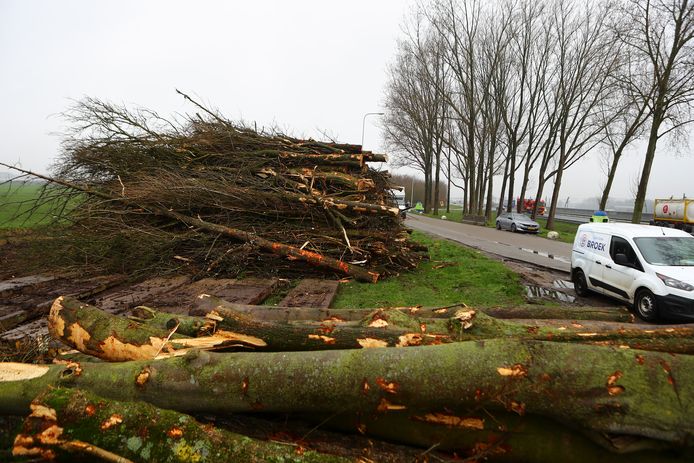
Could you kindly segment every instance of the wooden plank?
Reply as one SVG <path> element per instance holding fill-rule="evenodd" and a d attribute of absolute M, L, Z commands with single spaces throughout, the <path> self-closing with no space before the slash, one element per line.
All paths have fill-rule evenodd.
<path fill-rule="evenodd" d="M 243 304 L 256 304 L 260 303 L 273 293 L 279 283 L 279 279 L 264 279 L 252 278 L 240 280 L 232 279 L 223 279 L 205 278 L 192 283 L 183 285 L 172 291 L 162 294 L 149 304 L 158 310 L 173 313 L 188 314 L 190 309 L 194 306 L 198 296 L 202 294 L 209 294 Z"/>
<path fill-rule="evenodd" d="M 0 281 L 0 297 L 6 297 L 15 292 L 20 290 L 38 285 L 47 282 L 55 280 L 56 276 L 40 275 L 32 275 L 29 276 Z"/>
<path fill-rule="evenodd" d="M 43 316 L 47 314 L 55 298 L 62 295 L 68 295 L 80 299 L 86 300 L 125 281 L 125 277 L 121 275 L 111 275 L 76 281 L 66 279 L 52 280 L 52 285 L 26 286 L 22 290 L 5 300 L 6 304 L 0 305 L 0 333 L 7 331 L 21 324 Z"/>
<path fill-rule="evenodd" d="M 169 293 L 186 284 L 191 280 L 188 276 L 175 276 L 173 277 L 156 277 L 135 285 L 120 289 L 114 291 L 94 299 L 94 304 L 106 311 L 113 313 L 121 313 L 140 305 L 154 304 L 159 296 Z"/>
<path fill-rule="evenodd" d="M 332 302 L 336 295 L 339 283 L 332 280 L 306 279 L 302 279 L 296 287 L 289 291 L 283 300 L 277 305 L 285 307 L 301 307 L 328 308 Z"/>
<path fill-rule="evenodd" d="M 234 303 L 255 305 L 261 303 L 270 296 L 279 285 L 280 281 L 277 279 L 270 279 L 248 278 L 249 279 L 237 280 L 233 283 L 226 286 L 215 291 L 214 295 L 221 298 Z M 199 291 L 195 296 L 204 293 Z"/>

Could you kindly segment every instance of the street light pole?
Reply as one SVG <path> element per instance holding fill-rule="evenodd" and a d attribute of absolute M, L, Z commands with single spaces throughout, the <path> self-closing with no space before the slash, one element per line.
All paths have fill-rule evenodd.
<path fill-rule="evenodd" d="M 414 191 L 415 177 L 416 176 L 412 175 L 411 190 L 411 194 L 410 205 L 412 206 L 414 203 Z"/>
<path fill-rule="evenodd" d="M 365 121 L 367 117 L 368 116 L 373 115 L 377 115 L 381 116 L 385 114 L 384 113 L 378 112 L 369 112 L 371 113 L 367 113 L 363 116 L 362 131 L 361 141 L 362 151 L 363 149 L 364 140 L 365 126 Z"/>

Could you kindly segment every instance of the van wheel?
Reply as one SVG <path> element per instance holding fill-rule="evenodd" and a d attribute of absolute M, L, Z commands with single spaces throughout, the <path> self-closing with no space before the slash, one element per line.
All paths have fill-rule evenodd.
<path fill-rule="evenodd" d="M 656 297 L 649 289 L 641 289 L 636 294 L 634 302 L 634 308 L 638 316 L 645 321 L 652 322 L 656 321 L 658 318 L 658 310 Z"/>
<path fill-rule="evenodd" d="M 590 291 L 588 287 L 586 278 L 582 270 L 576 270 L 574 274 L 574 278 L 573 280 L 575 293 L 580 297 L 584 297 L 588 295 Z"/>

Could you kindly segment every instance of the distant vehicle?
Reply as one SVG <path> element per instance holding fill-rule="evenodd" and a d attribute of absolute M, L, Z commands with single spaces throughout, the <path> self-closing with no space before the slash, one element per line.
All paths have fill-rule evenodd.
<path fill-rule="evenodd" d="M 592 291 L 603 294 L 632 304 L 639 317 L 647 321 L 654 321 L 660 318 L 694 319 L 694 237 L 683 231 L 635 224 L 613 223 L 593 223 L 579 226 L 573 246 L 571 262 L 571 276 L 577 295 L 583 296 Z"/>
<path fill-rule="evenodd" d="M 390 190 L 390 191 L 400 211 L 400 215 L 404 220 L 406 217 L 406 213 L 410 206 L 408 202 L 406 201 L 406 197 L 404 187 L 396 187 Z"/>
<path fill-rule="evenodd" d="M 598 210 L 594 212 L 593 216 L 591 217 L 589 221 L 591 222 L 598 223 L 605 223 L 609 222 L 609 218 L 606 212 Z"/>
<path fill-rule="evenodd" d="M 691 233 L 694 228 L 694 199 L 685 199 L 655 199 L 654 204 L 654 218 L 650 225 L 655 225 L 673 227 Z"/>
<path fill-rule="evenodd" d="M 511 230 L 513 232 L 539 233 L 540 227 L 538 223 L 534 221 L 528 216 L 525 214 L 513 212 L 508 212 L 500 215 L 496 220 L 496 228 L 500 230 L 505 229 Z"/>
<path fill-rule="evenodd" d="M 535 205 L 535 199 L 530 199 L 525 198 L 521 200 L 519 199 L 516 200 L 521 204 L 520 209 L 521 213 L 525 212 L 526 213 L 532 213 Z M 544 215 L 546 209 L 544 200 L 540 200 L 538 206 L 537 214 Z"/>

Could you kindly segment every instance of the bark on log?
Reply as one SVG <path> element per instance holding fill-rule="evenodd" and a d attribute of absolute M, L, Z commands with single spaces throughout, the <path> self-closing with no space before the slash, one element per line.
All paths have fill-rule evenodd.
<path fill-rule="evenodd" d="M 193 348 L 219 349 L 231 346 L 248 346 L 263 347 L 263 341 L 246 335 L 219 330 L 210 336 L 191 338 L 176 333 L 177 327 L 160 329 L 152 326 L 141 326 L 126 318 L 110 314 L 97 308 L 68 297 L 58 297 L 51 308 L 48 320 L 49 331 L 53 338 L 86 354 L 108 361 L 122 361 L 142 359 L 164 358 L 175 355 L 181 355 Z"/>
<path fill-rule="evenodd" d="M 417 316 L 424 311 L 417 309 L 412 315 L 413 310 L 379 309 L 368 314 L 358 323 L 362 326 L 369 326 L 374 320 L 383 319 L 390 323 L 383 327 L 389 330 L 396 328 L 409 328 L 411 336 L 420 326 L 421 332 L 430 335 L 440 335 L 435 339 L 428 339 L 437 343 L 441 343 L 512 336 L 521 339 L 549 340 L 559 342 L 587 343 L 677 353 L 694 354 L 694 325 L 658 326 L 650 325 L 646 328 L 637 325 L 599 322 L 601 326 L 585 325 L 566 319 L 563 324 L 539 325 L 529 319 L 526 324 L 519 321 L 495 319 L 483 313 L 476 313 L 468 328 L 460 331 L 460 323 L 455 322 L 456 313 L 473 310 L 464 305 L 438 309 L 428 309 L 438 316 L 446 315 L 451 318 L 425 319 Z M 240 313 L 230 309 L 218 299 L 208 296 L 204 296 L 215 308 L 214 313 L 222 318 L 218 322 L 219 327 L 245 332 L 244 329 L 233 323 Z M 257 321 L 253 323 L 264 326 L 265 333 L 280 332 L 270 328 L 271 321 Z M 339 326 L 346 330 L 350 327 L 350 323 L 340 323 Z M 183 326 L 194 324 L 194 321 L 181 321 Z M 293 323 L 294 328 L 302 327 L 300 323 Z M 304 350 L 295 345 L 291 350 Z M 195 336 L 194 332 L 183 332 L 187 335 Z M 259 333 L 254 327 L 249 333 Z M 274 322 L 276 326 L 285 326 L 277 322 Z M 340 346 L 350 348 L 348 343 Z M 354 309 L 353 314 L 362 313 Z M 340 315 L 334 315 L 339 321 Z M 265 342 L 269 342 L 268 338 L 264 337 Z"/>
<path fill-rule="evenodd" d="M 39 456 L 46 460 L 55 455 L 61 461 L 72 461 L 75 454 L 82 454 L 100 460 L 125 463 L 130 461 L 147 462 L 259 462 L 272 461 L 295 462 L 345 462 L 352 461 L 338 456 L 318 453 L 295 446 L 260 441 L 197 422 L 193 417 L 171 410 L 159 409 L 145 402 L 133 402 L 111 401 L 82 390 L 60 388 L 47 390 L 31 403 L 31 413 L 25 421 L 21 433 L 16 437 L 13 449 L 14 456 Z"/>
<path fill-rule="evenodd" d="M 545 416 L 598 432 L 645 437 L 685 445 L 694 443 L 694 357 L 623 349 L 549 342 L 495 339 L 406 349 L 366 349 L 362 350 L 277 353 L 214 353 L 199 351 L 163 360 L 102 364 L 43 365 L 0 364 L 0 413 L 24 414 L 32 399 L 49 385 L 79 387 L 113 400 L 143 400 L 163 408 L 176 409 L 181 412 L 226 413 L 259 411 L 320 413 L 357 412 L 364 414 L 391 413 L 404 410 L 416 413 L 468 413 L 472 410 L 498 410 Z"/>
<path fill-rule="evenodd" d="M 105 199 L 118 201 L 128 206 L 147 210 L 157 215 L 171 218 L 206 231 L 220 234 L 256 246 L 264 251 L 294 260 L 299 260 L 318 267 L 326 268 L 341 274 L 349 275 L 360 281 L 374 283 L 379 279 L 379 274 L 334 258 L 262 238 L 254 234 L 222 225 L 210 223 L 198 218 L 190 217 L 162 207 L 150 206 L 145 207 L 126 198 L 113 196 L 85 187 L 49 177 L 19 168 L 11 167 L 16 170 L 36 177 L 54 183 L 95 196 Z"/>
<path fill-rule="evenodd" d="M 218 307 L 222 307 L 239 312 L 247 313 L 260 320 L 289 322 L 294 321 L 324 320 L 334 317 L 347 321 L 353 321 L 360 320 L 377 308 L 357 309 L 327 309 L 308 307 L 294 307 L 264 306 L 230 303 L 220 298 L 211 295 L 203 294 L 196 299 L 195 307 L 190 310 L 190 315 L 202 315 Z M 633 315 L 627 308 L 564 307 L 525 306 L 521 307 L 497 308 L 475 308 L 475 310 L 495 318 L 506 319 L 549 319 L 572 320 L 598 320 L 631 323 L 634 319 Z M 445 307 L 423 307 L 417 306 L 392 308 L 423 318 L 448 318 L 455 315 L 458 310 L 468 307 L 464 304 L 458 304 Z"/>
<path fill-rule="evenodd" d="M 420 319 L 398 310 L 376 310 L 358 322 L 342 322 L 336 321 L 287 323 L 257 320 L 246 314 L 219 307 L 205 318 L 157 315 L 143 322 L 141 327 L 129 320 L 117 317 L 73 299 L 60 297 L 55 301 L 49 319 L 50 331 L 54 338 L 85 353 L 110 361 L 118 361 L 154 358 L 163 351 L 168 355 L 183 355 L 176 349 L 203 348 L 216 350 L 235 347 L 251 348 L 257 351 L 291 351 L 353 349 L 376 347 L 408 347 L 506 337 L 576 343 L 585 343 L 679 353 L 694 353 L 694 327 L 678 327 L 647 330 L 602 322 L 606 327 L 600 330 L 585 329 L 582 325 L 568 322 L 565 326 L 541 326 L 527 325 L 492 318 L 468 308 L 460 310 L 453 317 L 445 319 Z M 170 335 L 174 329 L 177 335 L 199 337 L 195 339 L 181 339 Z"/>
<path fill-rule="evenodd" d="M 444 412 L 415 414 L 407 412 L 364 416 L 348 416 L 343 415 L 311 418 L 321 418 L 320 423 L 329 428 L 345 432 L 359 432 L 384 440 L 440 450 L 451 451 L 472 461 L 501 461 L 547 463 L 561 462 L 566 463 L 637 463 L 690 462 L 694 457 L 694 447 L 676 448 L 662 442 L 643 438 L 631 438 L 594 433 L 585 433 L 550 419 L 531 415 L 520 416 L 510 412 L 495 412 L 492 419 L 480 410 L 469 414 L 459 415 Z"/>
<path fill-rule="evenodd" d="M 110 361 L 118 361 L 154 358 L 167 348 L 180 349 L 195 347 L 213 349 L 232 347 L 251 347 L 255 350 L 282 351 L 340 349 L 351 349 L 394 346 L 400 347 L 451 342 L 469 338 L 464 332 L 462 319 L 454 318 L 431 321 L 437 327 L 430 332 L 418 320 L 399 312 L 378 314 L 361 324 L 343 325 L 330 322 L 304 325 L 259 321 L 245 314 L 226 310 L 222 316 L 214 315 L 207 319 L 194 319 L 181 316 L 169 320 L 166 326 L 161 326 L 161 318 L 154 318 L 141 327 L 131 320 L 109 314 L 95 307 L 70 298 L 59 297 L 54 303 L 49 318 L 49 331 L 54 338 L 85 353 Z M 188 335 L 205 337 L 185 340 Z M 467 311 L 468 316 L 474 315 L 474 311 Z"/>

